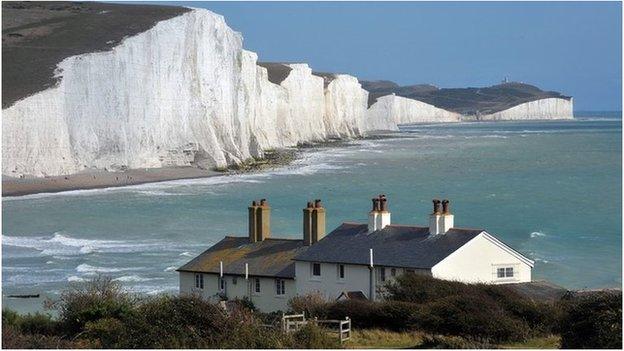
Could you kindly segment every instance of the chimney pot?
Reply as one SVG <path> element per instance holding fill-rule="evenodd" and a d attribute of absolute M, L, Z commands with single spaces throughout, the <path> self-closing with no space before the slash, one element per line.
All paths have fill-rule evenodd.
<path fill-rule="evenodd" d="M 380 198 L 380 211 L 384 211 L 384 212 L 388 210 L 387 205 L 387 198 L 383 194 Z"/>
<path fill-rule="evenodd" d="M 322 206 L 321 200 L 320 199 L 316 199 L 314 204 L 315 206 L 313 207 L 319 208 L 323 207 Z"/>
<path fill-rule="evenodd" d="M 450 207 L 449 209 L 450 201 L 448 199 L 444 199 L 442 202 L 442 210 L 443 214 L 450 214 Z"/>
<path fill-rule="evenodd" d="M 267 200 L 265 199 L 261 199 L 260 202 L 260 206 L 267 206 L 268 204 Z"/>
<path fill-rule="evenodd" d="M 433 204 L 433 213 L 435 214 L 439 214 L 440 212 L 440 205 L 441 201 L 438 199 L 434 199 L 432 200 Z"/>
<path fill-rule="evenodd" d="M 379 202 L 379 198 L 373 198 L 372 201 L 373 205 L 372 210 L 374 212 L 376 212 L 380 210 Z"/>

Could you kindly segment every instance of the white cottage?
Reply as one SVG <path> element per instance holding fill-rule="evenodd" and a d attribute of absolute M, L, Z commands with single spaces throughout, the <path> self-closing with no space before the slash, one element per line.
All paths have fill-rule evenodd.
<path fill-rule="evenodd" d="M 448 200 L 433 200 L 434 207 L 427 227 L 392 225 L 386 197 L 382 195 L 374 199 L 368 223 L 344 223 L 325 236 L 325 210 L 320 201 L 310 202 L 303 211 L 303 234 L 301 240 L 270 238 L 270 208 L 267 201 L 253 202 L 249 209 L 249 235 L 244 237 L 227 237 L 179 269 L 181 293 L 197 293 L 207 298 L 218 300 L 248 297 L 262 311 L 286 310 L 289 299 L 293 296 L 316 292 L 331 300 L 347 298 L 351 296 L 379 299 L 379 292 L 387 282 L 402 274 L 409 273 L 426 274 L 437 278 L 472 283 L 489 283 L 496 284 L 530 282 L 533 262 L 483 229 L 454 228 L 454 217 L 450 212 Z"/>

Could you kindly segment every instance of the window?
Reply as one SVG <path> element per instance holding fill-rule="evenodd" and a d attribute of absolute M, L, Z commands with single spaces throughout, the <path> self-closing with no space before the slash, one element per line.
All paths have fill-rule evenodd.
<path fill-rule="evenodd" d="M 396 270 L 395 268 L 391 268 L 390 273 L 391 276 L 394 277 L 396 276 Z"/>
<path fill-rule="evenodd" d="M 204 286 L 203 274 L 199 273 L 196 273 L 195 276 L 195 287 L 203 290 Z"/>
<path fill-rule="evenodd" d="M 233 277 L 232 280 L 232 284 L 235 285 L 237 284 L 237 277 Z"/>
<path fill-rule="evenodd" d="M 260 280 L 259 278 L 255 278 L 254 287 L 255 285 L 254 289 L 255 293 L 260 293 L 261 291 Z"/>
<path fill-rule="evenodd" d="M 500 267 L 502 268 L 497 268 L 497 278 L 513 278 L 514 276 L 514 268 L 512 267 Z"/>
<path fill-rule="evenodd" d="M 285 281 L 281 279 L 277 279 L 275 280 L 276 284 L 276 295 L 285 295 Z"/>
<path fill-rule="evenodd" d="M 407 269 L 406 268 L 405 273 L 414 274 L 415 274 L 415 270 L 411 269 Z"/>
<path fill-rule="evenodd" d="M 505 276 L 505 268 L 498 268 L 497 271 L 497 278 L 504 278 Z"/>
<path fill-rule="evenodd" d="M 219 281 L 219 287 L 221 291 L 225 291 L 226 287 L 226 282 L 225 278 L 220 278 Z"/>
<path fill-rule="evenodd" d="M 312 263 L 312 276 L 319 277 L 321 276 L 321 264 L 319 263 Z"/>
<path fill-rule="evenodd" d="M 514 271 L 513 267 L 509 267 L 505 268 L 505 276 L 508 277 L 513 277 L 514 275 Z"/>
<path fill-rule="evenodd" d="M 378 281 L 383 282 L 387 281 L 386 280 L 385 271 L 385 267 L 379 267 L 377 268 L 378 276 Z"/>
<path fill-rule="evenodd" d="M 337 266 L 337 275 L 339 280 L 345 279 L 345 266 L 341 264 L 340 264 L 338 265 Z"/>

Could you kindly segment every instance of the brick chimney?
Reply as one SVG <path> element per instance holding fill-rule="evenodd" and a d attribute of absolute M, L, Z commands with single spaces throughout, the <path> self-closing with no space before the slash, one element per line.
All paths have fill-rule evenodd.
<path fill-rule="evenodd" d="M 248 207 L 249 215 L 249 236 L 250 242 L 258 242 L 270 237 L 270 208 L 266 199 L 263 199 L 259 201 L 253 201 L 250 207 Z"/>
<path fill-rule="evenodd" d="M 312 213 L 312 245 L 320 240 L 325 236 L 326 226 L 326 211 L 322 204 L 320 199 L 316 199 L 314 203 L 314 210 Z"/>
<path fill-rule="evenodd" d="M 307 207 L 303 209 L 303 227 L 304 245 L 308 246 L 317 242 L 323 238 L 326 230 L 325 225 L 325 215 L 326 211 L 322 204 L 320 199 L 316 199 L 314 202 L 308 202 Z"/>
<path fill-rule="evenodd" d="M 368 232 L 371 233 L 375 231 L 380 230 L 391 223 L 391 215 L 388 209 L 387 199 L 385 195 L 380 195 L 377 197 L 372 199 L 372 209 L 369 213 Z"/>
<path fill-rule="evenodd" d="M 430 215 L 429 220 L 429 231 L 431 235 L 443 234 L 445 233 L 454 226 L 454 216 L 450 212 L 450 201 L 446 199 L 441 201 L 437 199 L 433 199 L 433 211 Z"/>

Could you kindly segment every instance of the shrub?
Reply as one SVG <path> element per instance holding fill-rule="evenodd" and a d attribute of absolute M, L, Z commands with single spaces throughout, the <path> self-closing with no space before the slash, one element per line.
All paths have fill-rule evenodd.
<path fill-rule="evenodd" d="M 285 335 L 280 330 L 275 328 L 268 328 L 263 325 L 261 320 L 251 311 L 245 308 L 239 308 L 231 312 L 226 321 L 226 331 L 218 342 L 219 348 L 253 349 L 282 348 L 289 343 Z"/>
<path fill-rule="evenodd" d="M 603 291 L 573 296 L 563 302 L 564 314 L 560 324 L 561 336 L 561 348 L 599 348 L 622 349 L 622 291 Z"/>
<path fill-rule="evenodd" d="M 2 309 L 2 323 L 3 327 L 12 326 L 17 326 L 19 315 L 17 312 L 10 309 Z"/>
<path fill-rule="evenodd" d="M 385 295 L 386 299 L 409 302 L 420 304 L 431 302 L 437 299 L 459 294 L 464 295 L 473 294 L 475 290 L 475 286 L 453 281 L 445 281 L 433 278 L 429 276 L 420 274 L 404 274 L 397 277 L 395 281 L 386 284 L 386 291 Z"/>
<path fill-rule="evenodd" d="M 92 349 L 100 346 L 87 340 L 65 340 L 58 336 L 52 336 L 36 334 L 23 334 L 15 326 L 7 326 L 3 325 L 2 332 L 2 347 L 5 349 L 67 349 Z"/>
<path fill-rule="evenodd" d="M 348 316 L 352 321 L 352 327 L 359 328 L 372 328 L 381 326 L 384 322 L 381 313 L 380 303 L 371 302 L 367 300 L 344 300 L 342 301 L 338 301 L 327 306 L 325 314 L 328 319 L 344 319 Z"/>
<path fill-rule="evenodd" d="M 383 328 L 395 331 L 400 331 L 413 330 L 419 327 L 419 321 L 422 317 L 422 307 L 413 303 L 398 301 L 386 301 L 379 304 L 380 314 L 380 318 L 379 322 L 382 323 L 379 327 L 383 326 Z"/>
<path fill-rule="evenodd" d="M 296 313 L 305 313 L 306 317 L 323 317 L 328 303 L 319 292 L 303 295 L 299 295 L 295 296 L 288 301 L 289 312 Z"/>
<path fill-rule="evenodd" d="M 336 349 L 341 347 L 338 339 L 335 335 L 328 335 L 328 331 L 313 323 L 309 323 L 292 334 L 292 344 L 289 348 L 302 349 L 302 348 L 309 349 Z"/>
<path fill-rule="evenodd" d="M 219 338 L 227 331 L 226 324 L 227 316 L 225 310 L 215 304 L 211 304 L 200 297 L 192 295 L 176 296 L 169 296 L 165 295 L 148 299 L 142 302 L 138 307 L 127 324 L 127 330 L 128 334 L 124 339 L 122 347 L 129 348 L 213 348 L 218 346 Z"/>
<path fill-rule="evenodd" d="M 476 298 L 472 296 L 449 296 L 431 303 L 425 306 L 418 322 L 419 327 L 428 332 L 440 333 L 473 338 L 487 339 L 493 341 L 514 341 L 525 340 L 529 333 L 528 325 L 522 321 L 509 316 L 493 302 Z"/>
<path fill-rule="evenodd" d="M 58 323 L 52 319 L 50 315 L 38 313 L 33 314 L 29 314 L 20 316 L 17 321 L 19 329 L 22 333 L 31 334 L 52 335 L 56 332 Z"/>
<path fill-rule="evenodd" d="M 53 302 L 49 301 L 46 303 L 48 308 L 52 308 L 58 310 L 60 326 L 65 335 L 73 336 L 83 331 L 85 326 L 89 322 L 95 322 L 100 319 L 111 318 L 122 320 L 127 319 L 130 315 L 135 302 L 132 297 L 123 290 L 120 284 L 111 280 L 111 278 L 98 276 L 91 281 L 74 285 L 62 293 L 58 301 Z"/>
<path fill-rule="evenodd" d="M 104 318 L 96 321 L 90 321 L 85 324 L 85 335 L 91 340 L 97 340 L 102 348 L 112 348 L 116 347 L 121 343 L 125 333 L 124 323 L 114 318 Z"/>

